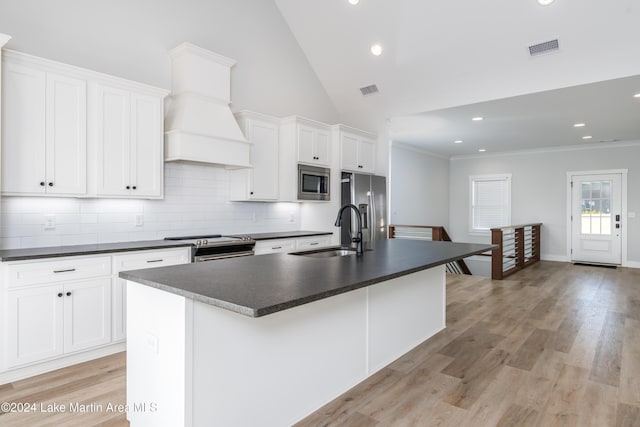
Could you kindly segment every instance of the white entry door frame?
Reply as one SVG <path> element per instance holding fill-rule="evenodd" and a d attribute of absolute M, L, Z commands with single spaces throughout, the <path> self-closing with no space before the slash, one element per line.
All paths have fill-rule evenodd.
<path fill-rule="evenodd" d="M 577 178 L 581 176 L 592 175 L 609 175 L 616 174 L 621 176 L 620 189 L 621 206 L 620 217 L 621 245 L 621 266 L 628 266 L 627 253 L 627 227 L 628 223 L 627 218 L 627 181 L 628 169 L 612 169 L 608 170 L 567 171 L 566 193 L 567 205 L 566 211 L 567 221 L 566 225 L 567 235 L 566 239 L 567 247 L 567 251 L 566 255 L 569 262 L 573 259 L 572 255 L 573 237 L 573 226 L 571 218 L 573 211 L 573 206 L 574 202 L 572 196 L 573 193 L 571 183 Z M 579 191 L 574 188 L 573 191 Z"/>

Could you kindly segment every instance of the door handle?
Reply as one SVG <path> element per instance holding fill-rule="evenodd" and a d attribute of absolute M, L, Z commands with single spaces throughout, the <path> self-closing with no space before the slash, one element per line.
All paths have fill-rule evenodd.
<path fill-rule="evenodd" d="M 620 215 L 618 214 L 616 215 L 615 216 L 615 221 L 620 221 Z"/>

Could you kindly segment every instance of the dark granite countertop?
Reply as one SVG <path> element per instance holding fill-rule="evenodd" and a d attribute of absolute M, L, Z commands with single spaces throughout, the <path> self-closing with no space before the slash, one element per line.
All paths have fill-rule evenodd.
<path fill-rule="evenodd" d="M 47 258 L 72 256 L 98 254 L 113 252 L 120 252 L 159 249 L 192 246 L 184 242 L 175 241 L 155 240 L 153 241 L 135 241 L 114 243 L 82 245 L 47 247 L 16 249 L 0 250 L 0 261 L 5 262 L 11 261 L 28 260 Z"/>
<path fill-rule="evenodd" d="M 266 240 L 288 238 L 308 237 L 312 236 L 327 235 L 331 235 L 333 232 L 311 231 L 285 231 L 281 232 L 255 233 L 239 234 L 229 235 L 229 237 L 236 237 L 249 236 L 253 239 L 257 241 L 262 240 Z"/>
<path fill-rule="evenodd" d="M 252 317 L 259 317 L 412 273 L 490 250 L 493 245 L 393 239 L 378 241 L 372 251 L 367 251 L 361 256 L 354 255 L 328 258 L 314 258 L 289 254 L 273 254 L 229 259 L 185 265 L 121 272 L 120 277 Z"/>

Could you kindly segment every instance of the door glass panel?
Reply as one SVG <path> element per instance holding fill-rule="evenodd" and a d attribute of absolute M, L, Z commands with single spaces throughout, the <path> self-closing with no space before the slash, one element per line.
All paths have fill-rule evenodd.
<path fill-rule="evenodd" d="M 593 235 L 610 235 L 612 232 L 611 209 L 611 191 L 612 181 L 594 181 L 592 182 L 583 182 L 581 186 L 582 199 L 581 204 L 582 208 L 581 219 L 581 233 Z"/>

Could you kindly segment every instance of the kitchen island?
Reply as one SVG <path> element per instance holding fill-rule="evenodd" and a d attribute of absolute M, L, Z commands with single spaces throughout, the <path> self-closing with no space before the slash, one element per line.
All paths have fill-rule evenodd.
<path fill-rule="evenodd" d="M 379 241 L 363 255 L 319 258 L 288 254 L 275 254 L 120 273 L 127 281 L 127 388 L 128 418 L 133 426 L 210 426 L 282 426 L 294 423 L 374 373 L 445 327 L 445 263 L 490 250 L 490 245 L 401 240 Z"/>

